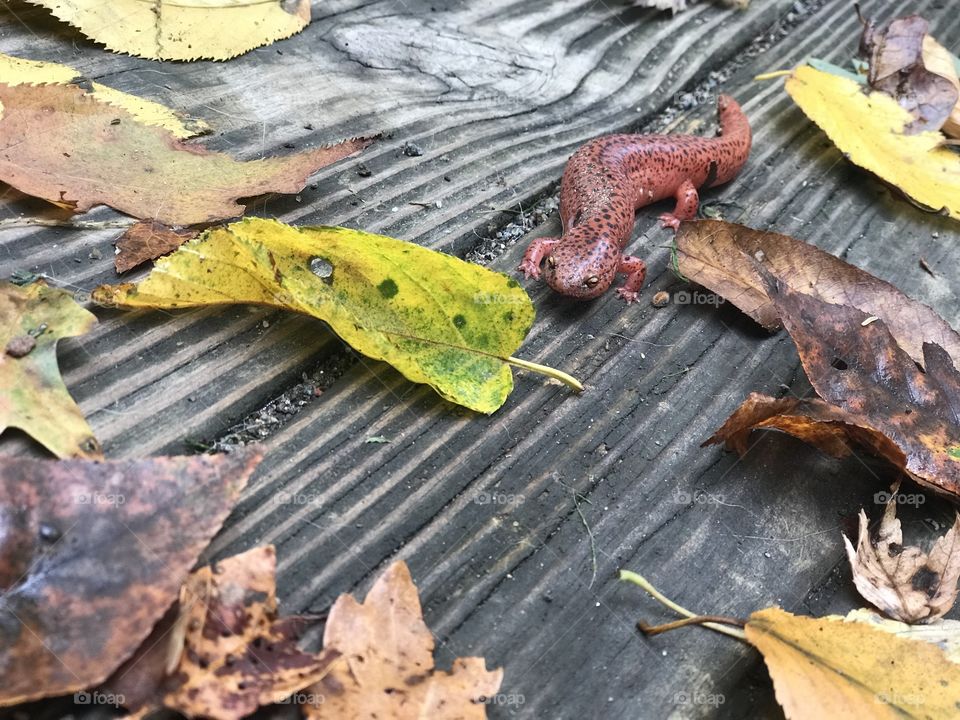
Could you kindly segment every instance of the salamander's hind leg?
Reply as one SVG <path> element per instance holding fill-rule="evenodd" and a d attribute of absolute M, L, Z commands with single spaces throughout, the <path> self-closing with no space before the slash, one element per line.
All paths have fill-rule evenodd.
<path fill-rule="evenodd" d="M 540 279 L 540 266 L 546 254 L 559 242 L 559 238 L 538 238 L 533 240 L 525 253 L 522 261 L 517 270 L 524 272 L 526 278 Z"/>
<path fill-rule="evenodd" d="M 675 194 L 677 204 L 673 213 L 664 213 L 659 218 L 663 227 L 678 229 L 681 221 L 695 219 L 699 203 L 699 198 L 696 186 L 690 180 L 686 180 L 680 185 Z"/>
<path fill-rule="evenodd" d="M 625 285 L 617 290 L 619 296 L 623 298 L 628 304 L 637 300 L 639 292 L 642 287 L 645 280 L 646 268 L 644 261 L 638 258 L 631 256 L 622 256 L 618 270 L 619 273 L 626 273 L 628 277 Z"/>

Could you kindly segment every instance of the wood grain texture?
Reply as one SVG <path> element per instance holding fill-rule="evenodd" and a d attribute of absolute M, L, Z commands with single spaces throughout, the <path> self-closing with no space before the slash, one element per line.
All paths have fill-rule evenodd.
<path fill-rule="evenodd" d="M 278 544 L 280 599 L 289 611 L 323 611 L 341 591 L 363 591 L 392 557 L 405 557 L 421 590 L 427 621 L 438 638 L 438 667 L 474 653 L 506 668 L 503 692 L 523 695 L 523 704 L 491 706 L 491 718 L 744 717 L 755 703 L 777 716 L 762 666 L 753 651 L 695 627 L 646 641 L 633 630 L 636 619 L 666 620 L 659 606 L 614 578 L 619 567 L 640 571 L 678 602 L 698 611 L 741 616 L 773 602 L 796 612 L 844 611 L 855 603 L 838 533 L 862 505 L 879 515 L 872 496 L 891 479 L 885 466 L 856 457 L 841 464 L 787 438 L 763 436 L 743 460 L 699 445 L 750 392 L 809 392 L 789 337 L 767 335 L 731 307 L 675 303 L 657 311 L 647 304 L 655 291 L 688 289 L 668 271 L 670 235 L 656 226 L 656 208 L 641 212 L 630 251 L 647 259 L 651 274 L 640 304 L 628 308 L 613 295 L 579 305 L 529 283 L 540 316 L 520 356 L 561 367 L 589 385 L 582 397 L 523 373 L 506 407 L 488 419 L 457 410 L 383 365 L 360 359 L 329 390 L 268 442 L 268 457 L 208 555 L 223 556 L 266 541 Z M 23 24 L 0 10 L 1 50 L 75 64 L 91 77 L 201 115 L 218 126 L 210 145 L 244 157 L 379 130 L 391 135 L 361 158 L 323 171 L 300 197 L 257 200 L 252 210 L 293 222 L 349 224 L 462 254 L 507 217 L 501 210 L 549 192 L 570 152 L 591 136 L 653 124 L 677 93 L 736 61 L 721 89 L 737 97 L 755 126 L 755 150 L 744 173 L 729 186 L 706 193 L 705 202 L 727 201 L 727 218 L 806 239 L 895 284 L 959 325 L 957 223 L 921 212 L 851 165 L 793 105 L 778 82 L 753 83 L 753 75 L 817 56 L 841 63 L 855 50 L 859 25 L 847 2 L 829 0 L 765 52 L 743 52 L 752 40 L 768 35 L 792 2 L 758 2 L 744 15 L 702 5 L 673 19 L 608 1 L 454 3 L 432 12 L 429 3 L 339 1 L 315 7 L 316 21 L 303 35 L 226 64 L 160 65 L 104 54 L 23 5 L 12 5 Z M 131 456 L 181 448 L 185 438 L 213 436 L 293 383 L 302 371 L 342 348 L 319 323 L 240 308 L 217 312 L 101 316 L 101 328 L 63 349 L 66 377 L 111 456 Z M 82 291 L 110 278 L 111 234 L 43 229 L 0 233 L 0 267 L 35 269 Z M 922 13 L 946 47 L 960 47 L 960 19 L 935 0 L 891 2 L 863 2 L 866 14 Z M 671 123 L 674 131 L 712 128 L 712 99 Z M 909 528 L 920 534 L 928 517 L 949 524 L 950 508 L 931 499 Z M 527 237 L 492 264 L 505 272 L 517 266 Z M 684 701 L 698 692 L 723 695 L 723 705 Z M 405 141 L 424 148 L 419 158 L 399 152 Z M 361 160 L 375 173 L 363 179 L 354 171 Z M 938 274 L 933 278 L 918 266 L 922 255 Z M 388 437 L 389 444 L 365 443 L 374 434 Z"/>

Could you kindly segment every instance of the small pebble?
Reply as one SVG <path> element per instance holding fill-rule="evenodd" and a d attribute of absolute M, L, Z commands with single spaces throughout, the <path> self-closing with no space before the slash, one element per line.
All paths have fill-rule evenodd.
<path fill-rule="evenodd" d="M 89 259 L 94 260 L 99 260 L 103 257 L 101 251 L 97 248 L 93 248 L 88 255 Z"/>
<path fill-rule="evenodd" d="M 660 291 L 655 294 L 652 299 L 651 302 L 652 305 L 657 308 L 662 308 L 669 304 L 670 298 L 670 294 L 664 291 Z"/>
<path fill-rule="evenodd" d="M 402 149 L 403 154 L 409 157 L 421 157 L 424 153 L 423 149 L 418 145 L 414 143 L 406 142 Z"/>
<path fill-rule="evenodd" d="M 372 176 L 372 172 L 364 163 L 360 163 L 357 167 L 357 173 L 360 177 L 364 177 L 364 178 Z"/>

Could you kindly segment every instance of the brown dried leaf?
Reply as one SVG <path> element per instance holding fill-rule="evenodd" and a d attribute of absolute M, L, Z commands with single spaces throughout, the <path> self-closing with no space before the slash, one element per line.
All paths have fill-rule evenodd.
<path fill-rule="evenodd" d="M 922 362 L 924 341 L 938 344 L 954 357 L 960 357 L 960 335 L 929 307 L 905 295 L 894 286 L 814 246 L 791 237 L 716 220 L 683 222 L 676 237 L 678 269 L 681 274 L 721 295 L 770 331 L 779 329 L 781 324 L 775 304 L 768 296 L 765 281 L 758 268 L 763 268 L 794 290 L 833 304 L 850 306 L 884 321 L 897 342 L 916 362 Z"/>
<path fill-rule="evenodd" d="M 244 207 L 236 200 L 268 193 L 294 193 L 302 189 L 311 174 L 335 161 L 357 153 L 373 141 L 362 137 L 284 157 L 244 162 L 180 140 L 163 128 L 143 125 L 122 108 L 102 102 L 77 85 L 0 85 L 0 179 L 21 191 L 80 213 L 102 203 L 138 218 L 175 226 L 210 223 L 243 215 Z"/>
<path fill-rule="evenodd" d="M 928 22 L 917 14 L 895 19 L 880 31 L 871 23 L 866 23 L 861 43 L 861 51 L 869 62 L 868 83 L 874 89 L 890 95 L 916 119 L 904 129 L 907 134 L 940 130 L 960 99 L 960 92 L 951 80 L 928 70 L 924 62 L 923 47 L 928 28 Z"/>
<path fill-rule="evenodd" d="M 875 540 L 871 540 L 866 513 L 861 509 L 859 516 L 859 532 L 856 550 L 847 537 L 843 537 L 853 574 L 854 582 L 862 596 L 888 616 L 906 623 L 930 622 L 943 616 L 952 608 L 956 600 L 960 575 L 960 515 L 947 533 L 936 541 L 929 555 L 916 546 L 904 546 L 900 520 L 896 518 L 897 499 L 899 488 L 898 484 L 892 490 Z"/>
<path fill-rule="evenodd" d="M 165 706 L 190 717 L 207 717 L 219 720 L 235 720 L 254 712 L 259 706 L 279 702 L 321 679 L 340 654 L 330 649 L 317 656 L 300 650 L 297 643 L 306 621 L 296 616 L 278 618 L 275 590 L 276 554 L 272 545 L 254 549 L 193 572 L 181 589 L 179 605 L 141 646 L 141 650 L 106 685 L 125 700 L 126 708 L 143 712 Z"/>
<path fill-rule="evenodd" d="M 753 395 L 707 443 L 726 442 L 733 448 L 744 449 L 744 435 L 755 427 L 773 427 L 794 434 L 807 439 L 827 437 L 836 442 L 838 426 L 850 439 L 866 445 L 901 468 L 921 485 L 956 498 L 960 496 L 960 375 L 948 353 L 938 345 L 926 342 L 922 347 L 925 372 L 897 344 L 882 320 L 871 321 L 865 314 L 854 308 L 826 303 L 817 298 L 792 291 L 779 282 L 768 290 L 786 327 L 797 346 L 806 374 L 824 402 L 798 401 L 793 405 Z M 833 428 L 807 428 L 805 418 L 814 424 L 831 423 Z M 784 420 L 773 419 L 784 412 L 788 417 Z"/>
<path fill-rule="evenodd" d="M 261 459 L 259 451 L 244 449 L 228 455 L 160 458 L 146 460 L 95 462 L 80 460 L 56 461 L 0 457 L 0 633 L 0 666 L 3 670 L 0 707 L 75 691 L 100 683 L 135 650 L 173 601 L 192 564 L 222 523 Z"/>
<path fill-rule="evenodd" d="M 127 229 L 115 244 L 118 251 L 115 257 L 115 268 L 118 273 L 123 273 L 143 263 L 160 257 L 174 251 L 187 241 L 197 236 L 201 230 L 180 230 L 152 221 L 140 221 Z"/>
<path fill-rule="evenodd" d="M 349 595 L 341 595 L 331 609 L 325 630 L 324 648 L 338 650 L 344 657 L 312 691 L 322 697 L 322 703 L 305 706 L 307 717 L 316 720 L 350 718 L 354 720 L 413 720 L 423 718 L 434 720 L 468 720 L 486 718 L 484 699 L 496 694 L 502 679 L 502 670 L 487 671 L 483 658 L 457 658 L 450 673 L 434 669 L 432 634 L 423 620 L 417 591 L 404 562 L 394 562 L 376 581 L 362 604 Z"/>

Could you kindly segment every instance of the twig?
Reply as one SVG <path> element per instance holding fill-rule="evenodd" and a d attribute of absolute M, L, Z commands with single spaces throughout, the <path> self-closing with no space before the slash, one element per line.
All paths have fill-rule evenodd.
<path fill-rule="evenodd" d="M 631 582 L 639 586 L 659 602 L 676 613 L 687 618 L 700 618 L 706 616 L 700 616 L 675 603 L 661 593 L 641 575 L 627 570 L 620 570 L 620 580 Z M 708 619 L 699 624 L 715 631 L 738 639 L 742 641 L 746 641 L 744 630 L 732 628 L 728 624 L 724 624 Z M 738 622 L 735 624 L 744 625 Z"/>

